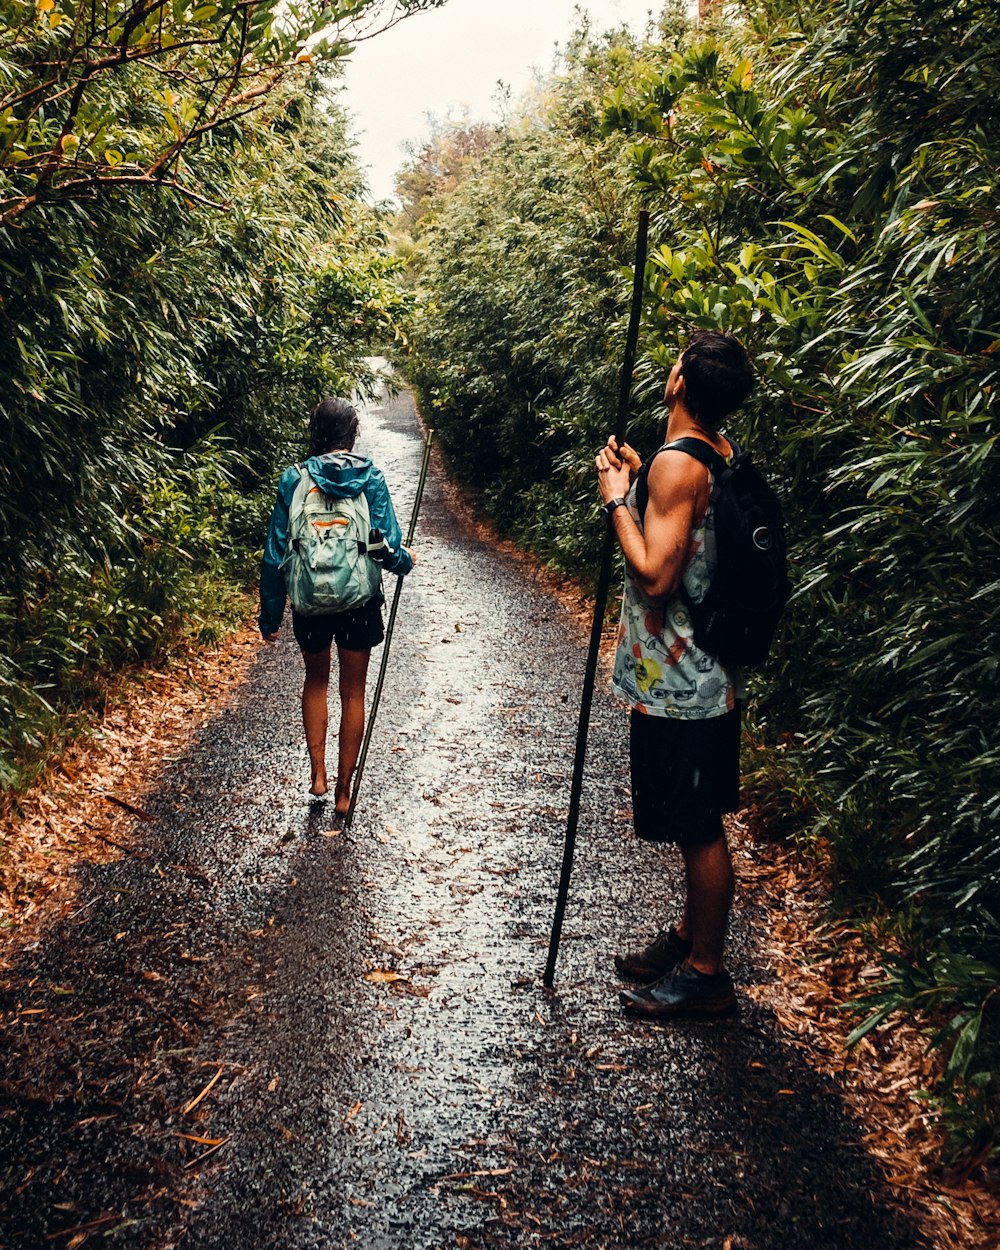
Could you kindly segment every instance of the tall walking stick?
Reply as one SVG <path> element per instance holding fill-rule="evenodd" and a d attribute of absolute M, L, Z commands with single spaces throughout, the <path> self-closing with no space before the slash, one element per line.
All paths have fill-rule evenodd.
<path fill-rule="evenodd" d="M 356 769 L 350 805 L 344 824 L 350 826 L 353 819 L 364 768 L 386 674 L 389 652 L 404 576 L 398 575 L 384 639 L 381 663 L 358 764 Z M 434 431 L 430 428 L 427 433 L 419 479 L 408 531 L 404 545 L 408 547 L 412 545 L 428 469 L 432 441 Z"/>
<path fill-rule="evenodd" d="M 543 982 L 546 987 L 552 988 L 573 863 L 590 718 L 603 625 L 613 565 L 614 535 L 609 525 L 604 541 L 580 709 L 563 859 L 547 961 Z M 621 377 L 615 431 L 619 446 L 624 442 L 642 305 L 649 213 L 644 210 L 639 213 L 631 305 Z"/>

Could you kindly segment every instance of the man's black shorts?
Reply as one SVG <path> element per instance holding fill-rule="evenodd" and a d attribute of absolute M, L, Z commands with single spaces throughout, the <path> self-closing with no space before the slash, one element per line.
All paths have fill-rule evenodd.
<path fill-rule="evenodd" d="M 350 651 L 369 651 L 384 640 L 384 630 L 381 611 L 383 600 L 379 596 L 358 608 L 333 614 L 302 616 L 293 609 L 292 618 L 294 636 L 303 651 L 313 654 L 322 653 L 335 642 L 338 648 Z"/>
<path fill-rule="evenodd" d="M 631 712 L 630 747 L 634 825 L 636 833 L 643 840 L 706 845 L 723 834 L 722 813 L 736 810 L 739 800 L 739 764 L 742 709 L 738 703 L 732 711 L 716 717 L 688 720 Z"/>

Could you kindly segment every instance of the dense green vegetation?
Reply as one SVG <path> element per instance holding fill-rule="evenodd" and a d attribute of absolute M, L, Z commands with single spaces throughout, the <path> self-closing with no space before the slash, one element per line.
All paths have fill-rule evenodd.
<path fill-rule="evenodd" d="M 104 675 L 124 663 L 155 657 L 184 637 L 211 639 L 234 608 L 235 590 L 261 540 L 275 471 L 319 394 L 349 390 L 366 378 L 362 358 L 374 336 L 388 334 L 401 300 L 378 220 L 364 206 L 341 115 L 330 101 L 340 44 L 318 41 L 322 27 L 363 34 L 441 0 L 343 0 L 323 7 L 231 0 L 198 6 L 135 0 L 97 6 L 72 0 L 4 0 L 0 7 L 0 502 L 0 785 L 17 786 L 44 760 L 47 746 L 99 692 Z"/>
<path fill-rule="evenodd" d="M 1000 354 L 1000 260 L 996 249 L 1000 14 L 992 0 L 748 0 L 708 30 L 690 31 L 678 7 L 646 44 L 582 33 L 568 49 L 567 68 L 509 125 L 438 134 L 401 177 L 407 254 L 421 302 L 409 367 L 453 463 L 503 529 L 567 570 L 587 569 L 599 542 L 590 466 L 614 406 L 636 208 L 653 211 L 645 328 L 631 440 L 645 453 L 658 441 L 662 376 L 692 328 L 724 325 L 743 335 L 756 358 L 761 385 L 733 432 L 752 444 L 785 493 L 796 564 L 796 593 L 777 655 L 756 684 L 753 779 L 777 828 L 792 830 L 830 855 L 845 907 L 873 919 L 889 950 L 876 1019 L 902 1009 L 926 1017 L 946 1067 L 935 1096 L 969 1161 L 996 1151 L 1000 1100 L 1000 686 L 994 638 L 1000 592 L 996 391 Z M 164 1 L 0 0 L 0 785 L 18 786 L 117 665 L 159 656 L 181 637 L 213 638 L 260 536 L 274 474 L 317 394 L 364 385 L 363 353 L 399 323 L 403 300 L 379 221 L 365 206 L 329 84 L 344 45 L 320 33 L 370 31 L 442 0 L 339 0 L 315 7 L 278 0 Z"/>
<path fill-rule="evenodd" d="M 768 796 L 773 826 L 791 829 L 829 853 L 846 908 L 874 918 L 887 950 L 876 1021 L 902 1010 L 924 1017 L 946 1064 L 936 1099 L 968 1161 L 996 1150 L 1000 1101 L 1000 688 L 995 640 L 1000 593 L 1000 463 L 995 390 L 1000 372 L 1000 253 L 996 250 L 1000 12 L 989 0 L 836 0 L 832 3 L 750 0 L 715 29 L 688 30 L 679 12 L 666 15 L 648 44 L 583 35 L 570 47 L 566 70 L 436 196 L 401 181 L 423 302 L 409 368 L 453 464 L 503 529 L 571 571 L 587 568 L 599 538 L 590 466 L 611 419 L 635 208 L 652 210 L 645 332 L 631 441 L 647 454 L 659 441 L 661 380 L 689 331 L 700 326 L 733 328 L 752 348 L 761 384 L 733 432 L 754 447 L 785 494 L 797 587 L 778 652 L 756 684 L 754 782 Z"/>

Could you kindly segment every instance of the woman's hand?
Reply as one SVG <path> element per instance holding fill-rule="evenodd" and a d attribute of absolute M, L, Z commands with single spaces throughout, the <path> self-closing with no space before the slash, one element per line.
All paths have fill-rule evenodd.
<path fill-rule="evenodd" d="M 402 550 L 406 551 L 410 557 L 412 566 L 415 566 L 417 562 L 412 548 L 407 547 L 403 544 Z"/>

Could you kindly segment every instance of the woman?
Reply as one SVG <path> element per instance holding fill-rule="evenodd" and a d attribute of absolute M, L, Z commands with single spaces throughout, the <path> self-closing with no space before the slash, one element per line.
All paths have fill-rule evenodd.
<path fill-rule="evenodd" d="M 293 632 L 302 652 L 305 668 L 302 711 L 311 771 L 310 794 L 318 798 L 327 794 L 326 745 L 328 722 L 327 698 L 332 644 L 337 643 L 341 713 L 337 774 L 334 793 L 336 814 L 341 817 L 349 810 L 352 779 L 363 739 L 365 683 L 371 650 L 384 640 L 381 606 L 385 602 L 380 588 L 369 602 L 351 610 L 324 615 L 303 615 L 292 609 Z M 355 498 L 363 493 L 368 504 L 371 528 L 381 530 L 385 541 L 384 569 L 404 576 L 413 568 L 413 555 L 401 543 L 401 533 L 382 472 L 366 457 L 352 453 L 360 427 L 355 409 L 344 399 L 325 399 L 312 413 L 309 430 L 309 457 L 302 466 L 326 498 Z M 276 501 L 271 515 L 260 575 L 260 631 L 267 642 L 275 641 L 284 612 L 287 588 L 283 564 L 287 553 L 290 505 L 302 477 L 299 465 L 291 465 L 279 477 Z"/>

